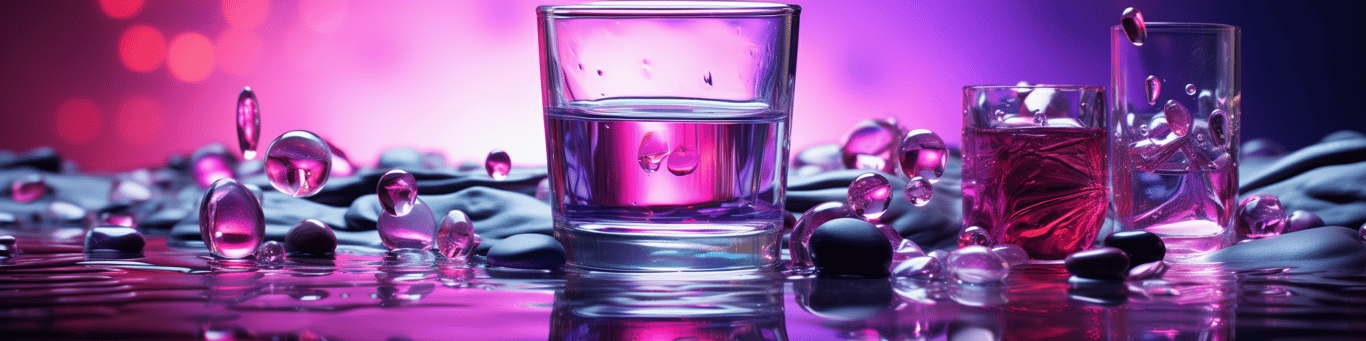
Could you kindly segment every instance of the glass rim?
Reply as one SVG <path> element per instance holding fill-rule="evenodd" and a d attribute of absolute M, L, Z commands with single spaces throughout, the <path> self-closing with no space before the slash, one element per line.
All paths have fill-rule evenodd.
<path fill-rule="evenodd" d="M 583 4 L 543 6 L 537 7 L 538 16 L 545 17 L 628 17 L 709 16 L 720 17 L 741 16 L 794 15 L 800 13 L 800 6 L 780 3 L 715 1 L 597 1 Z"/>
<path fill-rule="evenodd" d="M 1048 84 L 1032 84 L 1028 85 L 974 85 L 964 86 L 962 90 L 993 90 L 1016 89 L 1051 89 L 1063 91 L 1082 91 L 1089 90 L 1103 92 L 1105 91 L 1104 86 L 1094 85 L 1070 85 Z"/>
<path fill-rule="evenodd" d="M 1148 22 L 1144 25 L 1146 31 L 1153 31 L 1154 29 L 1158 32 L 1209 32 L 1240 31 L 1240 27 L 1233 25 L 1213 23 L 1199 23 L 1177 22 Z M 1123 31 L 1122 25 L 1113 25 L 1111 31 Z"/>

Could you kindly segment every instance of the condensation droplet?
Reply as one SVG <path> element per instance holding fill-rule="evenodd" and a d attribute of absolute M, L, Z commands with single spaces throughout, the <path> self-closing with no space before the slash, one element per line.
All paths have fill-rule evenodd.
<path fill-rule="evenodd" d="M 1129 41 L 1136 46 L 1142 46 L 1146 38 L 1146 26 L 1141 12 L 1131 6 L 1123 11 L 1121 19 L 1121 26 Z"/>
<path fill-rule="evenodd" d="M 696 169 L 699 163 L 699 156 L 694 149 L 684 146 L 680 146 L 674 150 L 668 158 L 668 163 L 667 167 L 670 172 L 677 176 L 683 176 L 693 173 Z"/>
<path fill-rule="evenodd" d="M 285 258 L 285 249 L 284 245 L 276 241 L 268 241 L 261 244 L 256 250 L 255 255 L 257 262 L 263 265 L 270 266 L 277 266 L 284 262 Z"/>
<path fill-rule="evenodd" d="M 506 179 L 510 172 L 511 166 L 510 155 L 501 149 L 494 149 L 488 154 L 484 165 L 488 175 L 495 180 L 500 181 Z"/>
<path fill-rule="evenodd" d="M 409 213 L 415 203 L 418 193 L 418 189 L 416 181 L 413 175 L 401 169 L 394 169 L 382 175 L 377 184 L 377 192 L 382 208 L 389 214 L 397 216 L 401 216 Z"/>
<path fill-rule="evenodd" d="M 1183 105 L 1174 100 L 1169 100 L 1164 107 L 1163 112 L 1169 128 L 1172 132 L 1178 136 L 1186 136 L 1191 130 L 1193 122 L 1191 115 Z"/>
<path fill-rule="evenodd" d="M 907 183 L 903 193 L 908 202 L 917 207 L 927 205 L 930 201 L 933 195 L 933 183 L 922 176 L 913 176 Z"/>
<path fill-rule="evenodd" d="M 638 159 L 641 167 L 647 172 L 653 172 L 657 171 L 668 154 L 670 150 L 667 142 L 664 137 L 662 132 L 653 131 L 647 133 L 643 136 L 638 149 Z"/>
<path fill-rule="evenodd" d="M 889 206 L 893 195 L 891 184 L 888 179 L 877 173 L 864 173 L 853 180 L 847 189 L 847 203 L 854 213 L 863 217 L 867 220 L 878 220 Z"/>
<path fill-rule="evenodd" d="M 249 87 L 244 87 L 239 96 L 237 102 L 236 111 L 237 131 L 240 149 L 244 158 L 249 160 L 254 159 L 259 140 L 260 128 L 260 107 L 259 102 L 253 90 Z"/>
<path fill-rule="evenodd" d="M 283 193 L 296 197 L 309 197 L 322 189 L 330 176 L 332 162 L 331 149 L 320 137 L 308 131 L 296 130 L 281 135 L 268 147 L 265 168 L 266 174 L 274 188 Z"/>
<path fill-rule="evenodd" d="M 1198 92 L 1198 88 L 1193 84 L 1187 84 L 1185 88 L 1185 92 L 1189 95 L 1194 95 Z"/>
<path fill-rule="evenodd" d="M 910 132 L 902 140 L 898 149 L 901 163 L 901 168 L 904 174 L 911 177 L 920 176 L 926 177 L 932 182 L 937 182 L 945 171 L 949 157 L 948 150 L 942 139 L 932 131 L 924 129 L 918 129 Z"/>
<path fill-rule="evenodd" d="M 1157 104 L 1157 100 L 1160 95 L 1162 84 L 1161 80 L 1155 75 L 1149 75 L 1145 81 L 1148 104 L 1153 105 Z"/>

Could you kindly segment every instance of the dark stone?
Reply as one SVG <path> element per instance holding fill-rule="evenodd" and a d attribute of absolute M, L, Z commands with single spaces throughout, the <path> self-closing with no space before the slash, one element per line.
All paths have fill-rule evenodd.
<path fill-rule="evenodd" d="M 792 282 L 798 304 L 805 310 L 823 318 L 840 321 L 860 321 L 874 317 L 893 306 L 896 301 L 892 288 L 892 281 L 881 279 L 825 278 L 813 278 Z"/>
<path fill-rule="evenodd" d="M 562 266 L 566 260 L 566 250 L 555 238 L 541 234 L 519 234 L 507 238 L 495 244 L 488 252 L 487 258 L 490 265 L 495 266 L 529 269 L 556 269 Z"/>
<path fill-rule="evenodd" d="M 326 255 L 334 252 L 338 244 L 337 238 L 331 228 L 325 225 L 307 222 L 301 222 L 289 230 L 285 237 L 285 244 L 290 250 L 305 253 L 317 255 Z"/>
<path fill-rule="evenodd" d="M 1115 280 L 1123 280 L 1126 276 L 1130 265 L 1129 257 L 1120 249 L 1112 247 L 1102 247 L 1094 249 L 1081 251 L 1068 256 L 1064 261 L 1067 271 L 1076 277 L 1088 279 Z"/>
<path fill-rule="evenodd" d="M 849 218 L 837 218 L 829 221 L 817 227 L 813 233 L 809 242 L 812 259 L 820 277 L 848 277 L 879 278 L 889 276 L 888 268 L 892 259 L 892 249 L 887 237 L 872 224 L 859 219 Z"/>
<path fill-rule="evenodd" d="M 1073 276 L 1068 279 L 1069 287 L 1068 292 L 1070 299 L 1106 306 L 1116 306 L 1127 302 L 1128 298 L 1128 290 L 1127 286 L 1123 280 L 1113 279 L 1096 279 Z"/>
<path fill-rule="evenodd" d="M 1129 258 L 1131 265 L 1135 265 L 1163 260 L 1165 256 L 1166 249 L 1165 244 L 1159 236 L 1150 232 L 1138 230 L 1140 231 L 1124 231 L 1112 233 L 1104 239 L 1104 245 L 1122 250 Z"/>
<path fill-rule="evenodd" d="M 1326 226 L 1324 220 L 1314 213 L 1309 211 L 1301 210 L 1294 210 L 1289 216 L 1284 233 L 1288 233 L 1298 231 L 1319 227 Z"/>
<path fill-rule="evenodd" d="M 136 230 L 132 228 L 120 226 L 99 226 L 91 229 L 87 234 L 85 241 L 85 249 L 87 253 L 99 250 L 105 250 L 123 253 L 140 253 L 146 244 L 144 236 Z"/>
<path fill-rule="evenodd" d="M 7 169 L 30 168 L 50 172 L 61 172 L 63 164 L 62 159 L 58 152 L 54 149 L 50 147 L 39 147 L 20 155 L 16 155 L 12 158 L 0 162 L 0 169 Z"/>

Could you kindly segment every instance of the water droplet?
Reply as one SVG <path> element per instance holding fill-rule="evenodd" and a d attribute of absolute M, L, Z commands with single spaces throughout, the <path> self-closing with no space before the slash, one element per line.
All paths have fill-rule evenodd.
<path fill-rule="evenodd" d="M 1187 84 L 1185 88 L 1185 92 L 1189 95 L 1194 95 L 1198 92 L 1198 88 L 1193 84 Z"/>
<path fill-rule="evenodd" d="M 377 186 L 377 192 L 382 208 L 389 214 L 397 216 L 408 214 L 411 210 L 417 198 L 418 190 L 417 184 L 415 178 L 409 172 L 399 169 L 394 169 L 384 174 L 379 180 Z"/>
<path fill-rule="evenodd" d="M 1141 12 L 1132 7 L 1124 9 L 1121 19 L 1121 26 L 1129 41 L 1136 46 L 1142 46 L 1146 38 L 1146 26 Z"/>
<path fill-rule="evenodd" d="M 1169 100 L 1164 107 L 1163 112 L 1167 123 L 1172 132 L 1178 136 L 1186 136 L 1192 128 L 1193 121 L 1191 115 L 1183 105 L 1174 100 Z"/>
<path fill-rule="evenodd" d="M 846 136 L 841 147 L 841 155 L 844 166 L 849 169 L 856 169 L 879 170 L 893 175 L 898 165 L 893 159 L 905 133 L 896 123 L 889 119 L 874 119 L 858 122 Z"/>
<path fill-rule="evenodd" d="M 452 210 L 444 217 L 439 226 L 437 238 L 438 248 L 443 255 L 450 259 L 466 260 L 476 249 L 483 239 L 475 233 L 473 225 L 469 218 L 462 210 Z"/>
<path fill-rule="evenodd" d="M 511 168 L 511 163 L 509 154 L 500 149 L 494 149 L 488 154 L 484 165 L 488 175 L 495 180 L 500 181 L 506 179 L 510 172 Z"/>
<path fill-rule="evenodd" d="M 535 197 L 540 200 L 549 200 L 551 195 L 550 184 L 549 178 L 545 178 L 538 182 L 537 188 L 535 193 Z"/>
<path fill-rule="evenodd" d="M 1238 211 L 1239 232 L 1249 238 L 1262 238 L 1273 237 L 1281 234 L 1285 228 L 1287 216 L 1278 198 L 1274 196 L 1264 195 L 1253 195 L 1243 200 Z"/>
<path fill-rule="evenodd" d="M 999 256 L 1012 266 L 1026 264 L 1029 262 L 1030 258 L 1026 250 L 1019 246 L 1011 244 L 1000 244 L 991 248 L 991 251 Z"/>
<path fill-rule="evenodd" d="M 713 85 L 712 76 L 711 72 L 709 70 L 706 75 L 703 78 L 704 82 L 708 85 Z"/>
<path fill-rule="evenodd" d="M 893 256 L 893 263 L 899 263 L 912 258 L 926 255 L 922 248 L 911 239 L 903 239 L 895 249 Z"/>
<path fill-rule="evenodd" d="M 809 240 L 816 227 L 831 220 L 839 218 L 853 218 L 858 216 L 844 203 L 838 202 L 827 202 L 815 206 L 805 212 L 796 222 L 790 236 L 789 243 L 793 269 L 799 272 L 810 271 L 814 266 L 811 259 L 809 249 Z"/>
<path fill-rule="evenodd" d="M 1217 146 L 1228 148 L 1228 138 L 1227 117 L 1226 112 L 1216 109 L 1210 114 L 1209 121 L 1209 126 L 1212 142 Z"/>
<path fill-rule="evenodd" d="M 909 176 L 924 176 L 932 182 L 938 181 L 945 171 L 949 157 L 947 147 L 941 138 L 933 132 L 925 129 L 917 129 L 910 132 L 902 140 L 898 149 L 903 173 Z"/>
<path fill-rule="evenodd" d="M 297 130 L 283 134 L 272 142 L 267 151 L 266 174 L 274 188 L 283 193 L 296 197 L 307 197 L 315 194 L 323 188 L 331 174 L 332 156 L 330 147 L 319 136 L 307 131 Z"/>
<path fill-rule="evenodd" d="M 237 131 L 240 149 L 244 159 L 250 160 L 254 158 L 259 140 L 260 128 L 260 106 L 254 91 L 249 87 L 244 87 L 239 96 L 236 109 Z"/>
<path fill-rule="evenodd" d="M 921 256 L 912 257 L 897 263 L 892 272 L 892 276 L 900 278 L 926 278 L 937 277 L 943 273 L 943 266 L 940 259 L 923 255 Z"/>
<path fill-rule="evenodd" d="M 978 245 L 970 245 L 954 251 L 949 254 L 946 265 L 958 280 L 971 283 L 983 283 L 999 281 L 1009 275 L 1009 264 L 1003 259 L 984 246 Z"/>
<path fill-rule="evenodd" d="M 285 256 L 285 249 L 284 245 L 276 241 L 266 241 L 259 246 L 255 252 L 255 258 L 261 265 L 270 266 L 278 266 L 284 262 Z"/>
<path fill-rule="evenodd" d="M 1040 126 L 1047 126 L 1047 117 L 1042 113 L 1036 113 L 1033 117 L 1033 121 L 1035 125 Z"/>
<path fill-rule="evenodd" d="M 913 176 L 907 183 L 903 193 L 908 202 L 917 207 L 927 205 L 930 201 L 934 192 L 933 187 L 933 183 L 927 179 L 921 176 Z"/>
<path fill-rule="evenodd" d="M 27 203 L 35 201 L 42 198 L 49 190 L 44 175 L 37 173 L 30 173 L 19 177 L 11 182 L 11 194 L 14 201 L 20 203 Z"/>
<path fill-rule="evenodd" d="M 1006 115 L 1004 111 L 999 109 L 993 112 L 993 117 L 994 117 L 996 121 L 1004 121 L 1006 117 L 1005 118 Z"/>
<path fill-rule="evenodd" d="M 658 170 L 665 158 L 669 153 L 669 147 L 667 142 L 661 131 L 652 131 L 647 133 L 643 136 L 638 149 L 638 157 L 641 167 L 647 172 L 654 172 Z"/>
<path fill-rule="evenodd" d="M 864 173 L 853 180 L 847 189 L 847 199 L 848 207 L 852 209 L 854 213 L 860 215 L 866 220 L 878 220 L 890 205 L 893 194 L 889 180 L 877 173 Z"/>
<path fill-rule="evenodd" d="M 207 188 L 220 179 L 233 177 L 233 170 L 236 168 L 237 160 L 234 156 L 230 155 L 228 150 L 224 145 L 217 143 L 212 143 L 200 147 L 192 154 L 191 161 L 191 172 L 197 184 L 202 187 Z"/>
<path fill-rule="evenodd" d="M 1161 88 L 1161 80 L 1153 74 L 1147 77 L 1145 82 L 1146 86 L 1146 92 L 1147 96 L 1148 104 L 1155 105 L 1160 94 Z"/>
<path fill-rule="evenodd" d="M 603 76 L 603 71 L 601 70 L 597 70 L 596 72 L 598 76 Z"/>
<path fill-rule="evenodd" d="M 695 171 L 699 163 L 699 156 L 696 151 L 685 146 L 680 146 L 672 152 L 668 159 L 668 163 L 667 167 L 670 172 L 675 175 L 680 176 L 688 175 Z"/>
<path fill-rule="evenodd" d="M 413 207 L 408 214 L 400 216 L 391 215 L 386 212 L 380 212 L 377 223 L 377 229 L 383 244 L 391 250 L 400 249 L 408 249 L 427 250 L 432 247 L 437 228 L 435 218 L 429 206 L 419 198 L 415 202 Z"/>
<path fill-rule="evenodd" d="M 232 178 L 225 178 L 217 181 L 208 188 L 200 204 L 199 219 L 202 239 L 214 255 L 227 258 L 242 258 L 252 255 L 265 237 L 265 218 L 260 204 L 256 196 L 247 188 Z"/>
<path fill-rule="evenodd" d="M 960 248 L 974 245 L 989 246 L 991 243 L 989 235 L 987 231 L 981 227 L 977 226 L 968 226 L 960 231 L 957 240 Z"/>
<path fill-rule="evenodd" d="M 1149 136 L 1150 130 L 1149 126 L 1145 124 L 1144 124 L 1137 126 L 1137 132 L 1141 135 L 1139 136 L 1147 137 Z"/>

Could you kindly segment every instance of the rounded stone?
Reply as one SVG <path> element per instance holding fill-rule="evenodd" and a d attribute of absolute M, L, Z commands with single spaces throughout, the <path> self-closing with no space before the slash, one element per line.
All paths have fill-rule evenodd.
<path fill-rule="evenodd" d="M 86 252 L 101 250 L 115 251 L 122 253 L 140 253 L 146 245 L 145 237 L 136 230 L 132 228 L 121 226 L 99 226 L 91 229 L 87 234 L 84 245 Z"/>
<path fill-rule="evenodd" d="M 561 267 L 566 262 L 566 250 L 557 240 L 550 236 L 539 234 L 519 234 L 507 238 L 494 244 L 489 250 L 487 254 L 488 263 L 493 266 L 529 269 L 555 269 Z"/>
<path fill-rule="evenodd" d="M 889 276 L 888 268 L 892 260 L 893 250 L 885 235 L 872 224 L 859 219 L 849 218 L 838 218 L 826 222 L 815 229 L 809 242 L 812 259 L 821 277 L 854 277 L 877 278 Z"/>
<path fill-rule="evenodd" d="M 1123 251 L 1129 258 L 1131 265 L 1135 265 L 1153 262 L 1163 260 L 1165 256 L 1166 250 L 1165 244 L 1161 238 L 1155 234 L 1145 231 L 1137 230 L 1135 231 L 1123 231 L 1113 233 L 1106 237 L 1103 242 L 1105 246 L 1117 248 Z"/>
<path fill-rule="evenodd" d="M 1080 278 L 1110 280 L 1119 280 L 1125 278 L 1128 272 L 1130 263 L 1129 258 L 1121 249 L 1113 247 L 1101 247 L 1095 249 L 1080 251 L 1069 255 L 1064 261 L 1066 270 L 1073 275 Z"/>
<path fill-rule="evenodd" d="M 1326 226 L 1326 223 L 1316 214 L 1312 212 L 1303 210 L 1294 210 L 1289 216 L 1287 222 L 1286 233 L 1304 230 L 1319 227 Z"/>
<path fill-rule="evenodd" d="M 335 234 L 328 225 L 315 219 L 306 219 L 293 227 L 288 231 L 285 237 L 285 245 L 291 250 L 299 252 L 317 255 L 329 254 L 334 252 L 338 244 Z"/>

